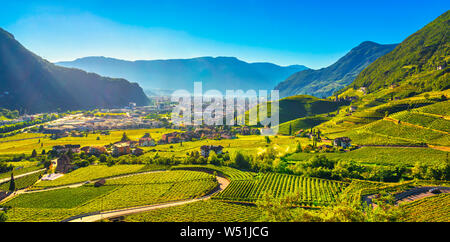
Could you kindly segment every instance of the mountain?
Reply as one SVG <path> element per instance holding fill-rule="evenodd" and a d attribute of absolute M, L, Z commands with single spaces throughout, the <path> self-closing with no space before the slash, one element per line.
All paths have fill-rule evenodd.
<path fill-rule="evenodd" d="M 303 70 L 308 69 L 304 66 L 296 65 L 284 67 L 269 63 L 248 63 L 240 60 L 234 57 L 204 57 L 189 59 L 151 60 L 128 61 L 102 57 L 88 57 L 69 62 L 60 62 L 55 64 L 62 66 L 79 68 L 91 72 L 98 73 L 105 76 L 125 78 L 138 83 L 145 89 L 162 89 L 169 90 L 184 89 L 192 91 L 194 81 L 199 81 L 203 82 L 203 90 L 216 89 L 222 91 L 229 89 L 241 89 L 245 91 L 249 89 L 271 89 L 278 83 L 294 73 Z"/>
<path fill-rule="evenodd" d="M 280 96 L 283 97 L 301 94 L 306 94 L 321 97 L 331 96 L 334 92 L 350 84 L 362 70 L 377 59 L 393 50 L 396 46 L 395 44 L 383 45 L 372 42 L 366 41 L 357 46 L 331 66 L 317 70 L 306 70 L 298 72 L 292 75 L 283 82 L 277 85 L 275 89 L 280 90 Z"/>
<path fill-rule="evenodd" d="M 382 89 L 396 87 L 410 90 L 409 96 L 424 92 L 431 91 L 448 89 L 450 86 L 449 67 L 450 39 L 450 11 L 447 11 L 436 19 L 418 31 L 407 38 L 392 51 L 374 62 L 358 75 L 353 84 L 354 88 L 366 87 L 369 93 Z"/>
<path fill-rule="evenodd" d="M 28 50 L 15 40 L 14 36 L 6 31 L 0 28 L 0 107 L 12 110 L 19 110 L 31 113 L 61 110 L 73 110 L 97 108 L 123 107 L 133 101 L 138 105 L 147 105 L 148 99 L 137 83 L 131 83 L 124 79 L 115 79 L 103 77 L 93 73 L 87 73 L 81 70 L 66 68 L 57 66 L 41 58 Z"/>

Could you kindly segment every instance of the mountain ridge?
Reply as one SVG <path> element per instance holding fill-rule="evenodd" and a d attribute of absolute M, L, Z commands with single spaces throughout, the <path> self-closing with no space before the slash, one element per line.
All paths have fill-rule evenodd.
<path fill-rule="evenodd" d="M 441 90 L 449 88 L 450 84 L 448 74 L 450 70 L 449 60 L 448 56 L 450 52 L 450 11 L 447 11 L 408 37 L 397 46 L 393 51 L 378 59 L 360 73 L 353 83 L 354 88 L 366 87 L 368 92 L 372 92 L 390 87 L 399 86 L 411 90 L 409 95 L 435 90 Z"/>
<path fill-rule="evenodd" d="M 328 96 L 352 83 L 358 74 L 371 63 L 381 56 L 391 51 L 395 48 L 396 44 L 380 44 L 370 41 L 364 41 L 356 47 L 351 50 L 337 61 L 333 64 L 327 67 L 316 70 L 306 70 L 295 73 L 282 82 L 277 85 L 275 89 L 280 90 L 280 96 L 283 97 L 301 94 L 313 95 L 319 97 L 324 97 Z"/>
<path fill-rule="evenodd" d="M 103 77 L 94 73 L 89 73 L 77 69 L 60 67 L 53 64 L 35 54 L 27 49 L 16 40 L 12 34 L 1 28 L 0 29 L 0 66 L 5 67 L 0 69 L 0 107 L 25 112 L 44 112 L 62 110 L 74 110 L 96 108 L 103 108 L 122 107 L 126 105 L 130 102 L 134 102 L 138 105 L 144 105 L 148 104 L 148 99 L 145 95 L 141 87 L 136 83 L 131 83 L 124 79 L 115 79 Z"/>

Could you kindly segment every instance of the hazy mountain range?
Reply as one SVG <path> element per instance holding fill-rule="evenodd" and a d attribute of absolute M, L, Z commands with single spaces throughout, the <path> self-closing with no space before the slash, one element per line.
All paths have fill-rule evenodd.
<path fill-rule="evenodd" d="M 93 72 L 107 76 L 124 78 L 131 81 L 139 83 L 144 89 L 152 91 L 156 89 L 173 90 L 180 89 L 193 90 L 193 82 L 198 81 L 202 81 L 204 90 L 216 89 L 222 91 L 229 89 L 240 89 L 244 90 L 253 89 L 257 90 L 262 89 L 273 89 L 274 86 L 296 72 L 307 69 L 305 66 L 297 65 L 284 67 L 269 63 L 248 63 L 233 57 L 203 57 L 188 59 L 150 60 L 129 61 L 103 57 L 87 57 L 72 61 L 55 63 L 61 66 L 79 68 L 89 72 Z"/>
<path fill-rule="evenodd" d="M 126 105 L 130 102 L 134 102 L 140 105 L 147 105 L 148 99 L 137 83 L 131 83 L 124 79 L 116 79 L 103 77 L 92 73 L 86 73 L 85 71 L 57 66 L 45 60 L 26 49 L 16 40 L 13 35 L 0 28 L 0 107 L 12 110 L 19 110 L 23 112 L 44 112 L 60 110 L 73 110 L 116 107 L 122 107 Z"/>

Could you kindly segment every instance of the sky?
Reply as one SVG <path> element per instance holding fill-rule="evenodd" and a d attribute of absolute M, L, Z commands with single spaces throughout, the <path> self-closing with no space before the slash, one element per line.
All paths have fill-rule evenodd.
<path fill-rule="evenodd" d="M 181 0 L 147 1 L 133 0 L 122 1 L 116 0 L 37 0 L 10 1 L 1 0 L 0 19 L 0 27 L 11 33 L 28 49 L 50 61 L 68 61 L 87 56 L 103 56 L 129 60 L 142 60 L 188 58 L 204 56 L 234 56 L 247 62 L 270 62 L 281 65 L 301 64 L 315 69 L 328 66 L 362 42 L 368 40 L 383 44 L 399 43 L 449 9 L 450 0 L 406 1 L 400 0 L 360 1 L 342 0 L 338 1 L 236 0 Z"/>

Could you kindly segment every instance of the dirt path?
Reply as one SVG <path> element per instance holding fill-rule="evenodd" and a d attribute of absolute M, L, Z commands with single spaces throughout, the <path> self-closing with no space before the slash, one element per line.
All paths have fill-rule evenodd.
<path fill-rule="evenodd" d="M 153 210 L 170 207 L 183 205 L 195 202 L 206 200 L 211 198 L 215 194 L 223 190 L 228 186 L 230 182 L 224 177 L 216 176 L 216 178 L 219 184 L 217 190 L 205 196 L 198 198 L 186 200 L 169 202 L 160 204 L 149 205 L 145 206 L 129 208 L 125 209 L 115 210 L 104 212 L 99 212 L 87 214 L 88 215 L 75 216 L 75 218 L 71 219 L 64 220 L 64 222 L 93 222 L 105 219 L 118 217 L 132 214 L 145 212 L 148 211 Z"/>

